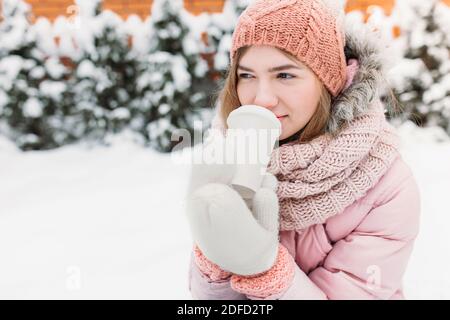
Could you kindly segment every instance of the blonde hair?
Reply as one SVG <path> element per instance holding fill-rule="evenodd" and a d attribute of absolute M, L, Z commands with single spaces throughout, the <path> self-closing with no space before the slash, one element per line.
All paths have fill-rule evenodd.
<path fill-rule="evenodd" d="M 321 87 L 321 95 L 319 100 L 317 109 L 310 120 L 303 129 L 292 135 L 280 143 L 288 142 L 295 140 L 301 143 L 306 143 L 319 136 L 325 132 L 328 119 L 330 115 L 331 101 L 331 95 L 321 81 L 317 78 L 318 83 Z M 241 104 L 238 97 L 237 90 L 237 69 L 240 60 L 249 47 L 244 47 L 237 50 L 235 57 L 228 70 L 227 74 L 217 98 L 220 106 L 220 118 L 226 129 L 227 127 L 226 120 L 228 116 L 234 109 L 238 108 Z M 298 61 L 294 56 L 284 50 L 278 49 L 291 60 Z"/>

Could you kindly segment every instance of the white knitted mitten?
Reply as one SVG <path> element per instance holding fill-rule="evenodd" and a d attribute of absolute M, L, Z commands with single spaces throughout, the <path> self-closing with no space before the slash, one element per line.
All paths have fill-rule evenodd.
<path fill-rule="evenodd" d="M 261 188 L 256 192 L 252 202 L 252 210 L 249 209 L 240 195 L 226 183 L 209 183 L 195 189 L 187 198 L 187 214 L 193 238 L 196 243 L 206 257 L 225 270 L 240 275 L 253 275 L 266 271 L 272 267 L 277 257 L 279 240 L 278 235 L 279 224 L 278 220 L 279 210 L 278 199 L 276 194 L 277 180 L 273 175 L 267 174 L 263 180 Z"/>

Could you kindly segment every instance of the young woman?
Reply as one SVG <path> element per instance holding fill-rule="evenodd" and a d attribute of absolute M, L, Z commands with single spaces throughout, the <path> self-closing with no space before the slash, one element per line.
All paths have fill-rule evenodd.
<path fill-rule="evenodd" d="M 230 68 L 219 101 L 219 108 L 214 127 L 226 129 L 226 120 L 230 112 L 242 105 L 252 104 L 265 107 L 276 115 L 282 126 L 279 147 L 274 150 L 267 170 L 274 175 L 268 175 L 249 206 L 229 185 L 231 173 L 228 167 L 217 167 L 193 173 L 191 185 L 195 186 L 187 197 L 187 213 L 195 243 L 189 275 L 189 285 L 193 297 L 199 299 L 403 299 L 402 280 L 419 228 L 420 196 L 414 176 L 398 152 L 399 140 L 393 127 L 386 121 L 379 93 L 383 78 L 380 51 L 367 32 L 346 30 L 338 12 L 321 0 L 256 0 L 242 14 L 233 35 Z"/>

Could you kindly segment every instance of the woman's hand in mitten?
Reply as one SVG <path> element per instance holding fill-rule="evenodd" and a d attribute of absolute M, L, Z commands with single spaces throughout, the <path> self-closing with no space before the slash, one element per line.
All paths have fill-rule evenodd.
<path fill-rule="evenodd" d="M 278 252 L 278 221 L 279 207 L 276 193 L 277 181 L 273 175 L 267 174 L 264 179 L 261 187 L 256 193 L 251 204 L 251 211 L 239 194 L 227 184 L 211 183 L 202 186 L 193 191 L 187 198 L 187 212 L 194 241 L 207 258 L 225 270 L 240 275 L 254 275 L 270 269 L 274 263 Z"/>

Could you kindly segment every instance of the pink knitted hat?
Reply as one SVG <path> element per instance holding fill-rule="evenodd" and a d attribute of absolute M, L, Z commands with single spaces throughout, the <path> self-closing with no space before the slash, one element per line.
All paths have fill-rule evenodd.
<path fill-rule="evenodd" d="M 333 96 L 337 96 L 344 86 L 346 81 L 346 64 L 344 52 L 344 39 L 339 22 L 333 10 L 322 2 L 324 0 L 256 0 L 248 6 L 246 10 L 240 16 L 232 38 L 232 47 L 229 57 L 233 60 L 238 49 L 242 47 L 254 45 L 271 45 L 288 52 L 307 65 L 318 77 Z"/>

